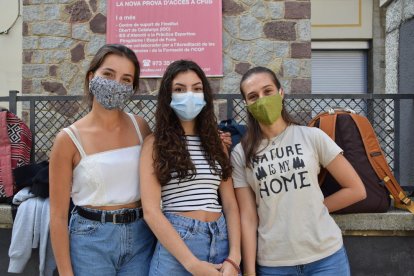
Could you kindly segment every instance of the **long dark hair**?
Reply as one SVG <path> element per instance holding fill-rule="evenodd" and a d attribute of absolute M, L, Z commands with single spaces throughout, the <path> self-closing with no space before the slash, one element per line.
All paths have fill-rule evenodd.
<path fill-rule="evenodd" d="M 248 126 L 246 135 L 241 139 L 242 146 L 245 152 L 246 158 L 246 166 L 251 168 L 252 160 L 256 157 L 259 146 L 262 140 L 265 138 L 262 132 L 259 124 L 257 120 L 248 112 L 247 113 L 248 120 L 247 125 Z M 268 74 L 271 78 L 273 82 L 278 90 L 282 87 L 275 73 L 271 70 L 265 67 L 258 66 L 250 69 L 243 75 L 240 84 L 240 92 L 244 100 L 246 100 L 245 95 L 242 88 L 243 83 L 249 78 L 253 75 L 258 74 Z M 286 110 L 285 106 L 285 102 L 283 98 L 282 103 L 282 110 L 281 115 L 283 119 L 288 125 L 293 124 L 298 124 L 292 118 Z"/>
<path fill-rule="evenodd" d="M 92 106 L 93 98 L 93 94 L 89 92 L 89 77 L 90 73 L 95 73 L 103 63 L 105 59 L 108 55 L 112 54 L 120 56 L 125 57 L 131 61 L 134 65 L 135 70 L 133 80 L 133 85 L 134 91 L 137 91 L 139 86 L 140 68 L 139 62 L 136 55 L 132 50 L 125 46 L 120 44 L 106 44 L 100 48 L 95 55 L 91 61 L 88 69 L 85 76 L 84 85 L 84 89 L 85 101 L 90 109 Z"/>
<path fill-rule="evenodd" d="M 225 180 L 231 175 L 231 167 L 228 156 L 225 154 L 222 143 L 218 135 L 217 121 L 214 114 L 213 103 L 213 97 L 210 85 L 203 71 L 195 62 L 187 60 L 179 60 L 170 64 L 167 68 L 161 81 L 157 102 L 157 108 L 155 113 L 156 123 L 154 133 L 154 170 L 161 185 L 164 185 L 171 180 L 171 173 L 177 173 L 177 178 L 181 180 L 189 177 L 190 172 L 195 173 L 195 167 L 191 160 L 187 147 L 184 130 L 181 125 L 180 120 L 170 106 L 172 95 L 172 84 L 175 77 L 180 73 L 189 71 L 193 71 L 201 79 L 203 87 L 204 97 L 206 104 L 195 120 L 195 131 L 199 135 L 202 147 L 205 152 L 205 157 L 208 162 L 213 173 L 220 174 L 222 179 Z"/>

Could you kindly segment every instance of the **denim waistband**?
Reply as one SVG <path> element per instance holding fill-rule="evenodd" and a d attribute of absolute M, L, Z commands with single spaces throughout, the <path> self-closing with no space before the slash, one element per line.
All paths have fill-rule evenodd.
<path fill-rule="evenodd" d="M 118 214 L 133 211 L 138 211 L 142 208 L 141 207 L 133 208 L 124 208 L 113 210 L 106 210 L 91 208 L 89 208 L 81 206 L 75 206 L 73 209 L 74 212 L 76 209 L 77 208 L 81 208 L 90 212 L 100 213 L 107 214 Z"/>
<path fill-rule="evenodd" d="M 225 218 L 223 214 L 215 221 L 209 222 L 205 222 L 173 213 L 164 213 L 165 217 L 170 221 L 172 225 L 184 227 L 188 228 L 192 231 L 202 233 L 208 233 L 206 234 L 213 233 L 217 234 L 220 233 L 224 233 L 227 231 L 227 227 Z"/>

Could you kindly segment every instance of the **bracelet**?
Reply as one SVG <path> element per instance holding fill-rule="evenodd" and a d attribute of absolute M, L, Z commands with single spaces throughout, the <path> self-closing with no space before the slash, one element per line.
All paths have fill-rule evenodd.
<path fill-rule="evenodd" d="M 254 276 L 257 274 L 254 272 L 250 273 L 246 273 L 242 274 L 244 276 Z"/>
<path fill-rule="evenodd" d="M 240 275 L 241 271 L 241 270 L 239 266 L 232 260 L 228 258 L 227 258 L 223 261 L 226 261 L 230 263 L 236 270 Z"/>

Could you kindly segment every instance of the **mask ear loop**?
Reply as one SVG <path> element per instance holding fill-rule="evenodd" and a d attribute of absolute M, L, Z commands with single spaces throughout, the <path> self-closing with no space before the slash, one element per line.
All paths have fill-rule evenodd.
<path fill-rule="evenodd" d="M 285 93 L 283 88 L 281 88 L 283 87 L 279 88 L 278 92 L 279 94 L 282 98 L 283 100 L 284 98 Z"/>
<path fill-rule="evenodd" d="M 278 92 L 282 99 L 282 111 L 284 110 L 285 106 L 285 102 L 284 97 L 285 93 L 283 88 L 281 86 L 278 91 Z"/>
<path fill-rule="evenodd" d="M 95 76 L 94 72 L 89 72 L 88 77 L 89 81 L 91 81 Z"/>

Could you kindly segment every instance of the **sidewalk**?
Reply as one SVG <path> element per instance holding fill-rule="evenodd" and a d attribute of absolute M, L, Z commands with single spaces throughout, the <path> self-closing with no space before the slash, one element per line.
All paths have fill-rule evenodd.
<path fill-rule="evenodd" d="M 8 250 L 10 245 L 11 235 L 11 228 L 0 228 L 0 276 L 15 276 L 19 275 L 30 276 L 35 276 L 39 275 L 38 268 L 39 263 L 38 258 L 38 250 L 32 250 L 32 256 L 25 269 L 22 274 L 15 274 L 7 273 L 9 263 Z"/>

